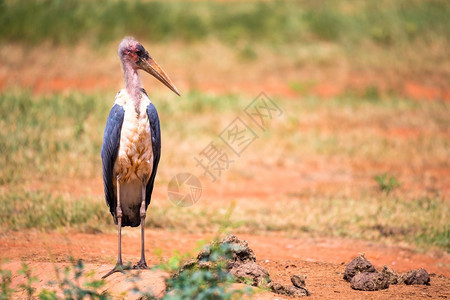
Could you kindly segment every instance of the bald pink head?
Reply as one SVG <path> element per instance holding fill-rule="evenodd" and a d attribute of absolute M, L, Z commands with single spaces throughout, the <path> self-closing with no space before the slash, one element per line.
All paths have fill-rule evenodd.
<path fill-rule="evenodd" d="M 123 66 L 127 88 L 138 89 L 140 88 L 139 78 L 136 71 L 139 69 L 143 70 L 152 75 L 177 94 L 180 95 L 174 84 L 162 69 L 148 53 L 142 45 L 142 44 L 132 37 L 125 37 L 118 46 L 118 53 L 123 65 Z"/>

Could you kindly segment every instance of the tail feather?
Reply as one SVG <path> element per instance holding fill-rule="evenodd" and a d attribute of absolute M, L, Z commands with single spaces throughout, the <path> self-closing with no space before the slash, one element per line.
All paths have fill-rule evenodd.
<path fill-rule="evenodd" d="M 142 201 L 142 182 L 137 179 L 127 182 L 121 183 L 120 188 L 120 199 L 123 216 L 122 217 L 122 227 L 127 226 L 135 227 L 139 226 L 141 222 L 140 213 L 140 209 Z"/>

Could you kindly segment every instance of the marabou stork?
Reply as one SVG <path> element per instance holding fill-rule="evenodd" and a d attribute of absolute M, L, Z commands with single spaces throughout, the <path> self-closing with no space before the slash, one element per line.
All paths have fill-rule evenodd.
<path fill-rule="evenodd" d="M 102 278 L 104 278 L 116 272 L 123 272 L 124 268 L 121 255 L 121 228 L 125 226 L 137 227 L 141 224 L 141 260 L 132 268 L 147 269 L 144 248 L 144 232 L 146 213 L 147 208 L 150 202 L 161 151 L 160 123 L 156 109 L 148 97 L 147 93 L 140 85 L 138 70 L 144 70 L 155 77 L 178 95 L 180 94 L 170 79 L 138 41 L 131 37 L 126 37 L 121 42 L 118 49 L 118 54 L 122 63 L 126 87 L 116 95 L 115 102 L 110 112 L 106 125 L 101 153 L 103 168 L 104 191 L 106 200 L 115 223 L 118 227 L 118 257 L 116 266 Z"/>

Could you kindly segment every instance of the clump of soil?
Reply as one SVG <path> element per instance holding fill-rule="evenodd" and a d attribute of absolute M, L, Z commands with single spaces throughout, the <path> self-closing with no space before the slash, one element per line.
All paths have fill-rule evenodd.
<path fill-rule="evenodd" d="M 363 254 L 360 254 L 359 256 L 354 259 L 348 264 L 344 273 L 344 277 L 343 277 L 346 281 L 350 282 L 355 275 L 366 272 L 369 273 L 376 272 L 376 270 L 374 266 L 365 258 Z"/>
<path fill-rule="evenodd" d="M 363 255 L 360 255 L 352 260 L 347 266 L 343 278 L 351 283 L 351 287 L 356 290 L 371 291 L 386 289 L 391 285 L 403 283 L 408 285 L 413 284 L 424 284 L 429 285 L 430 279 L 429 275 L 426 270 L 422 268 L 418 270 L 412 270 L 402 275 L 397 274 L 395 271 L 385 265 L 380 273 L 375 268 Z"/>
<path fill-rule="evenodd" d="M 253 250 L 248 246 L 248 242 L 244 240 L 244 241 L 239 240 L 236 236 L 229 234 L 219 242 L 215 242 L 211 245 L 205 246 L 198 255 L 197 258 L 198 261 L 207 261 L 211 253 L 211 247 L 214 246 L 228 244 L 231 248 L 232 258 L 228 263 L 232 265 L 237 264 L 243 264 L 249 262 L 256 262 L 256 256 Z"/>
<path fill-rule="evenodd" d="M 401 276 L 402 281 L 406 284 L 409 285 L 430 285 L 430 277 L 427 271 L 423 268 L 416 270 L 411 270 Z"/>
<path fill-rule="evenodd" d="M 385 265 L 384 264 L 381 274 L 386 277 L 389 283 L 390 284 L 394 285 L 400 283 L 401 281 L 400 275 L 399 275 L 393 270 Z"/>
<path fill-rule="evenodd" d="M 237 280 L 237 281 L 260 287 L 266 285 L 270 280 L 269 273 L 262 267 L 254 262 L 247 263 L 233 266 L 229 271 Z"/>
<path fill-rule="evenodd" d="M 213 263 L 210 258 L 212 252 L 211 249 L 215 247 L 227 245 L 231 252 L 230 258 L 226 259 L 226 270 L 235 277 L 237 281 L 243 283 L 258 287 L 269 287 L 274 293 L 295 297 L 309 296 L 309 292 L 305 287 L 305 277 L 301 275 L 294 275 L 291 279 L 293 285 L 284 285 L 277 283 L 271 281 L 269 274 L 266 269 L 256 263 L 256 256 L 253 250 L 248 246 L 248 242 L 239 240 L 235 235 L 227 235 L 224 239 L 207 246 L 201 250 L 196 259 L 189 260 L 184 264 L 174 276 L 176 276 L 185 270 L 197 267 L 202 268 L 210 268 Z"/>
<path fill-rule="evenodd" d="M 299 288 L 303 288 L 307 285 L 305 283 L 306 279 L 306 276 L 301 275 L 299 274 L 300 275 L 295 275 L 291 276 L 291 281 L 294 286 Z"/>
<path fill-rule="evenodd" d="M 310 295 L 307 289 L 305 288 L 306 284 L 305 285 L 306 276 L 304 276 L 299 274 L 297 275 L 292 275 L 291 278 L 292 285 L 283 285 L 279 283 L 273 282 L 272 282 L 267 285 L 272 291 L 273 292 L 282 295 L 293 297 L 301 297 L 308 296 Z"/>
<path fill-rule="evenodd" d="M 259 287 L 264 286 L 270 282 L 269 273 L 261 266 L 256 263 L 256 256 L 253 250 L 248 246 L 248 242 L 239 240 L 235 235 L 227 235 L 224 239 L 211 245 L 204 247 L 198 255 L 196 260 L 190 261 L 183 266 L 182 269 L 187 267 L 197 265 L 200 267 L 209 267 L 211 263 L 210 258 L 212 246 L 213 247 L 228 245 L 231 253 L 231 257 L 226 262 L 227 271 L 231 273 L 235 277 L 237 281 Z"/>
<path fill-rule="evenodd" d="M 292 297 L 300 297 L 309 296 L 309 293 L 307 289 L 303 287 L 297 287 L 293 285 L 282 285 L 278 283 L 272 282 L 268 284 L 268 287 L 275 293 Z"/>
<path fill-rule="evenodd" d="M 291 276 L 291 281 L 293 285 L 283 285 L 278 283 L 272 282 L 268 284 L 268 286 L 273 292 L 278 294 L 283 295 L 294 297 L 299 297 L 308 296 L 310 295 L 309 291 L 305 288 L 306 284 L 305 285 L 306 276 L 305 276 L 298 274 L 299 275 L 295 275 Z"/>
<path fill-rule="evenodd" d="M 375 291 L 389 288 L 389 278 L 380 273 L 376 272 L 362 272 L 364 273 L 359 273 L 354 276 L 351 280 L 351 287 L 356 290 L 369 291 Z"/>

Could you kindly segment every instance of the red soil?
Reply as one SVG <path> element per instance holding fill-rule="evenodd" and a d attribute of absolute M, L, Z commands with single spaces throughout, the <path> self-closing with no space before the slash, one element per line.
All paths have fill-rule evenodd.
<path fill-rule="evenodd" d="M 366 298 L 371 299 L 441 297 L 449 297 L 450 271 L 447 267 L 450 263 L 450 256 L 446 254 L 439 257 L 432 254 L 423 254 L 399 247 L 381 246 L 370 242 L 333 238 L 286 238 L 275 235 L 265 236 L 243 234 L 238 237 L 248 240 L 250 246 L 256 253 L 258 262 L 268 270 L 273 281 L 289 284 L 290 275 L 299 274 L 307 275 L 306 286 L 312 295 L 311 299 L 333 299 L 338 298 L 355 299 Z M 0 258 L 8 258 L 12 261 L 3 266 L 12 270 L 15 274 L 20 265 L 19 261 L 24 261 L 32 267 L 34 273 L 41 279 L 40 286 L 54 277 L 54 267 L 52 260 L 58 266 L 68 264 L 68 255 L 83 258 L 89 269 L 93 269 L 101 273 L 113 266 L 116 258 L 117 240 L 116 234 L 87 234 L 75 232 L 49 233 L 34 231 L 6 232 L 0 235 Z M 431 274 L 431 286 L 412 286 L 400 285 L 392 286 L 387 290 L 376 292 L 361 292 L 352 290 L 349 284 L 342 279 L 346 264 L 359 253 L 363 253 L 379 269 L 385 264 L 400 272 L 425 267 Z M 146 238 L 148 242 L 147 257 L 150 265 L 154 265 L 162 261 L 167 261 L 169 255 L 177 250 L 184 254 L 189 250 L 194 254 L 199 241 L 210 239 L 212 235 L 186 234 L 161 230 L 146 230 Z M 133 263 L 139 259 L 139 229 L 125 229 L 123 237 L 123 257 L 125 261 Z M 272 299 L 276 295 L 270 294 L 257 295 L 257 299 Z M 15 275 L 13 281 L 15 285 L 24 281 L 23 277 Z M 155 255 L 155 250 L 161 250 L 162 256 Z"/>

